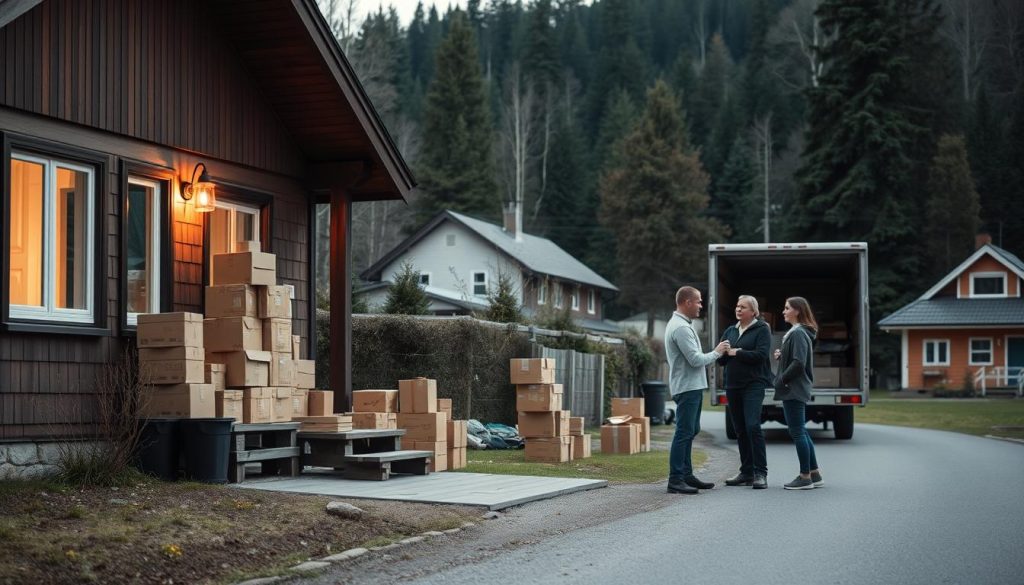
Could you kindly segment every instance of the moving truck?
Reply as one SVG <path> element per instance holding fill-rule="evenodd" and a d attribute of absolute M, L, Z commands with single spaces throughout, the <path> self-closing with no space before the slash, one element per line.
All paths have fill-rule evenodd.
<path fill-rule="evenodd" d="M 789 296 L 803 296 L 810 302 L 820 329 L 814 345 L 814 390 L 811 403 L 807 404 L 807 420 L 823 424 L 826 430 L 831 422 L 836 439 L 850 439 L 853 434 L 855 407 L 862 407 L 868 402 L 869 353 L 868 349 L 869 331 L 867 244 L 862 242 L 841 243 L 709 244 L 709 281 L 708 300 L 705 304 L 709 345 L 715 346 L 726 328 L 735 322 L 734 310 L 739 295 L 751 295 L 757 298 L 762 315 L 772 328 L 772 352 L 781 345 L 782 337 L 789 327 L 781 316 L 785 301 Z M 726 403 L 722 366 L 716 364 L 710 371 L 709 382 L 712 405 Z M 762 409 L 762 421 L 785 422 L 781 402 L 774 400 L 774 389 L 768 387 Z M 736 436 L 726 404 L 726 432 L 731 440 Z M 777 372 L 778 362 L 771 357 L 773 372 Z"/>

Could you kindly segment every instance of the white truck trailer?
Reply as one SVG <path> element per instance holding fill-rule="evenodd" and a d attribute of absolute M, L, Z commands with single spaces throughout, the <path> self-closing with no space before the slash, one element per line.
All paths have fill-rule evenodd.
<path fill-rule="evenodd" d="M 853 435 L 855 407 L 864 407 L 869 397 L 869 324 L 867 244 L 862 242 L 841 243 L 709 244 L 709 289 L 705 315 L 708 325 L 709 345 L 714 346 L 726 328 L 735 322 L 734 310 L 739 295 L 751 295 L 758 299 L 761 312 L 772 327 L 772 352 L 780 346 L 782 337 L 789 326 L 783 321 L 782 312 L 786 298 L 793 296 L 804 296 L 810 303 L 820 327 L 814 350 L 814 389 L 811 403 L 807 407 L 807 420 L 823 424 L 826 430 L 831 422 L 836 439 L 850 439 Z M 774 400 L 774 389 L 768 387 L 762 410 L 762 423 L 768 421 L 785 422 L 781 402 Z M 727 403 L 721 367 L 716 365 L 710 371 L 709 382 L 713 406 Z M 731 440 L 736 436 L 726 404 L 726 432 Z M 777 362 L 771 358 L 773 372 L 777 371 Z"/>

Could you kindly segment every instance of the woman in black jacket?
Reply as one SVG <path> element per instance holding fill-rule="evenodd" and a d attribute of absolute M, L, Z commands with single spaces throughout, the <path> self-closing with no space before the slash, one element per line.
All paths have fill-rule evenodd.
<path fill-rule="evenodd" d="M 761 411 L 766 389 L 771 385 L 771 374 L 769 356 L 771 341 L 771 327 L 760 317 L 758 303 L 752 295 L 742 295 L 738 299 L 735 309 L 737 323 L 726 329 L 720 341 L 729 341 L 731 349 L 717 361 L 724 366 L 724 383 L 732 423 L 736 433 L 741 462 L 739 473 L 725 482 L 729 486 L 751 486 L 755 489 L 765 489 L 767 485 L 767 467 L 765 439 L 761 425 Z"/>

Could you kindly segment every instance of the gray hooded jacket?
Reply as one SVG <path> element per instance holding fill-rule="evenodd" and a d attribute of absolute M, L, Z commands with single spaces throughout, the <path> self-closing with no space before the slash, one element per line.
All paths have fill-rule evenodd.
<path fill-rule="evenodd" d="M 784 339 L 782 344 L 779 368 L 774 384 L 776 400 L 796 400 L 806 403 L 810 402 L 813 382 L 813 344 L 815 337 L 815 331 L 803 326 L 794 326 Z"/>

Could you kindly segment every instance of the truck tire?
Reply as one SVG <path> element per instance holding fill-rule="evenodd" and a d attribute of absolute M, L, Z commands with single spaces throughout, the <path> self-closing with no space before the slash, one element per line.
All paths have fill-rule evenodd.
<path fill-rule="evenodd" d="M 733 424 L 730 407 L 726 404 L 725 411 L 725 427 L 726 435 L 729 440 L 737 440 L 737 434 Z"/>
<path fill-rule="evenodd" d="M 854 408 L 851 406 L 844 406 L 840 407 L 836 407 L 833 423 L 834 435 L 836 440 L 848 440 L 852 438 L 854 430 Z"/>

